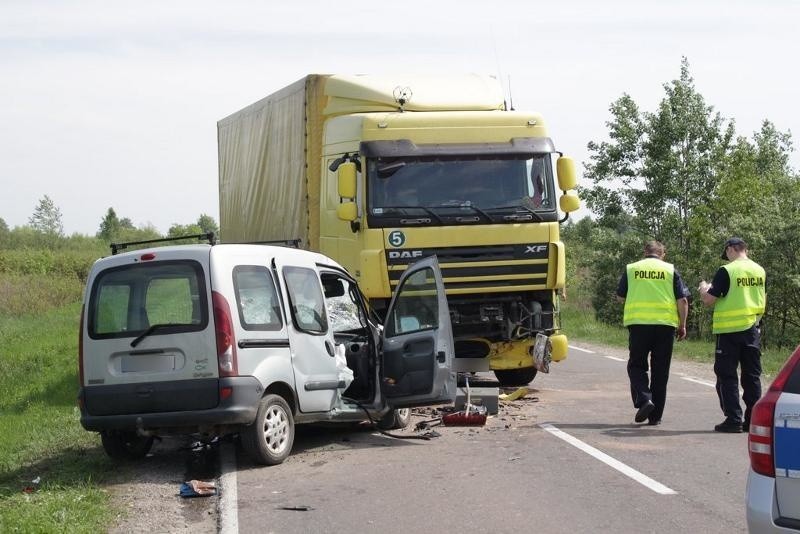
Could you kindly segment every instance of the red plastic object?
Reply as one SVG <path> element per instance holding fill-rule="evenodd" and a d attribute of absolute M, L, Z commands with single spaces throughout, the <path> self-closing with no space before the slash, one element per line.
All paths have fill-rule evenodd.
<path fill-rule="evenodd" d="M 447 414 L 442 416 L 442 424 L 446 426 L 484 426 L 486 422 L 487 418 L 486 414 L 474 413 L 457 412 L 455 413 Z"/>

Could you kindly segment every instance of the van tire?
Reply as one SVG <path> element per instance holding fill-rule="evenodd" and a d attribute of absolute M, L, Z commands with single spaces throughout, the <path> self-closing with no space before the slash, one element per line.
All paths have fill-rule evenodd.
<path fill-rule="evenodd" d="M 401 408 L 399 409 L 393 409 L 381 418 L 377 423 L 378 428 L 384 430 L 396 430 L 406 428 L 411 422 L 411 408 Z"/>
<path fill-rule="evenodd" d="M 530 383 L 534 379 L 537 374 L 537 369 L 534 367 L 527 367 L 527 368 L 500 370 L 494 370 L 494 373 L 501 386 L 524 386 Z"/>
<path fill-rule="evenodd" d="M 295 432 L 294 422 L 291 410 L 288 404 L 281 396 L 274 394 L 268 394 L 261 399 L 255 421 L 244 428 L 240 435 L 242 446 L 249 456 L 257 463 L 265 465 L 276 465 L 281 463 L 291 454 Z"/>
<path fill-rule="evenodd" d="M 117 460 L 135 460 L 145 457 L 151 449 L 154 439 L 152 436 L 143 436 L 131 431 L 104 431 L 100 433 L 102 445 L 108 456 Z"/>

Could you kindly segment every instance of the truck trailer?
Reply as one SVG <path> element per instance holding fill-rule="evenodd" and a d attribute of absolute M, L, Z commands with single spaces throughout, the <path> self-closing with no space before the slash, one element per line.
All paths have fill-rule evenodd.
<path fill-rule="evenodd" d="M 291 242 L 334 258 L 352 273 L 376 313 L 384 313 L 402 272 L 412 263 L 435 254 L 441 266 L 455 338 L 457 371 L 493 370 L 502 385 L 523 385 L 567 355 L 567 340 L 561 329 L 559 299 L 565 284 L 565 250 L 558 228 L 579 205 L 573 161 L 557 151 L 540 114 L 507 109 L 501 85 L 492 77 L 478 75 L 397 77 L 311 74 L 218 122 L 220 226 L 223 243 Z"/>

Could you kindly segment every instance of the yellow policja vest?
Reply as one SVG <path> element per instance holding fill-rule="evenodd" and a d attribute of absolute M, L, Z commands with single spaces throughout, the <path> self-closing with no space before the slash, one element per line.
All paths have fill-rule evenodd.
<path fill-rule="evenodd" d="M 712 329 L 713 334 L 729 333 L 745 331 L 756 323 L 765 310 L 766 297 L 765 292 L 765 271 L 761 266 L 749 259 L 737 259 L 722 267 L 728 272 L 730 280 L 730 287 L 726 296 L 718 299 L 714 306 Z"/>
<path fill-rule="evenodd" d="M 655 258 L 647 258 L 627 265 L 627 274 L 628 290 L 625 301 L 623 322 L 625 326 L 634 325 L 661 325 L 677 327 L 679 323 L 676 300 L 674 292 L 674 266 L 670 264 Z"/>

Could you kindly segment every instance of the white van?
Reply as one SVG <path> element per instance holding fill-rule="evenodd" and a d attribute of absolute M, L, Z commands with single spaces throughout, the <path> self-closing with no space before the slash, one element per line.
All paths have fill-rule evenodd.
<path fill-rule="evenodd" d="M 386 427 L 398 428 L 408 424 L 408 407 L 453 402 L 456 391 L 451 324 L 440 271 L 435 257 L 416 262 L 403 274 L 382 326 L 370 311 L 356 283 L 343 267 L 321 254 L 281 246 L 220 244 L 168 246 L 117 254 L 96 261 L 88 278 L 81 321 L 79 359 L 81 424 L 87 430 L 100 432 L 105 451 L 114 458 L 141 457 L 148 452 L 156 435 L 199 433 L 208 436 L 239 432 L 243 446 L 257 463 L 280 464 L 291 453 L 295 423 L 364 420 L 366 411 Z"/>

